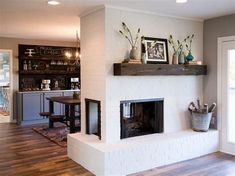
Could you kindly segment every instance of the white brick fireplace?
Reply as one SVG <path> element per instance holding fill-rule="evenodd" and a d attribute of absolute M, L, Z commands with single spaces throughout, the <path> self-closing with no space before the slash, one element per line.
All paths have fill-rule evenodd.
<path fill-rule="evenodd" d="M 81 17 L 81 46 L 82 50 L 81 69 L 81 98 L 82 102 L 81 111 L 81 133 L 68 135 L 68 153 L 69 157 L 97 175 L 124 175 L 175 162 L 181 161 L 213 152 L 218 150 L 218 133 L 216 130 L 205 133 L 197 133 L 190 130 L 189 115 L 187 108 L 189 102 L 198 98 L 203 99 L 203 76 L 113 76 L 113 63 L 121 62 L 127 56 L 129 46 L 126 40 L 117 32 L 121 27 L 122 20 L 134 31 L 140 26 L 141 33 L 147 37 L 166 38 L 171 34 L 176 38 L 182 39 L 188 35 L 194 33 L 196 37 L 193 43 L 193 50 L 195 58 L 202 61 L 203 23 L 196 21 L 158 16 L 141 12 L 123 10 L 110 7 L 106 7 Z M 155 98 L 164 98 L 164 133 L 160 134 L 154 134 L 124 139 L 120 140 L 120 101 L 143 99 L 152 99 Z M 85 98 L 101 101 L 101 141 L 94 135 L 87 135 L 85 127 Z M 169 55 L 171 59 L 171 50 L 169 50 Z"/>

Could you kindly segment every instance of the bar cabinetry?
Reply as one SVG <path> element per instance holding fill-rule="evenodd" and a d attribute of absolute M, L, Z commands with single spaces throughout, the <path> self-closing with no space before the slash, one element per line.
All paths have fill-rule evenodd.
<path fill-rule="evenodd" d="M 47 99 L 46 100 L 47 97 L 60 96 L 72 96 L 73 92 L 73 90 L 65 90 L 61 91 L 34 91 L 22 92 L 18 92 L 17 98 L 18 102 L 18 119 L 17 119 L 19 124 L 32 124 L 48 122 L 48 119 L 44 119 L 38 114 L 41 112 L 49 111 L 49 103 Z M 54 113 L 57 114 L 64 114 L 64 106 L 58 103 L 54 103 Z"/>
<path fill-rule="evenodd" d="M 19 48 L 19 91 L 37 91 L 42 89 L 42 80 L 50 80 L 50 90 L 65 90 L 71 88 L 71 78 L 80 78 L 80 65 L 79 58 L 74 57 L 76 52 L 78 48 L 72 47 L 47 46 L 37 45 L 21 45 L 20 43 Z"/>

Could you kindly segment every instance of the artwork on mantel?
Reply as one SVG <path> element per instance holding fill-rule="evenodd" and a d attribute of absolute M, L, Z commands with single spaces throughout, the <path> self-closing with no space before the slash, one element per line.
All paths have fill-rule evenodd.
<path fill-rule="evenodd" d="M 142 50 L 142 63 L 164 64 L 168 64 L 169 62 L 168 58 L 168 54 L 167 39 L 158 38 L 146 37 L 142 37 Z"/>

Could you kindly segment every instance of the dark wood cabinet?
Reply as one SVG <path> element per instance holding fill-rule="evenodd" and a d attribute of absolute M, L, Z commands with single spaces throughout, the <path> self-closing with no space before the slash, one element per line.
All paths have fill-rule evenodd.
<path fill-rule="evenodd" d="M 80 79 L 80 65 L 79 58 L 75 58 L 75 54 L 78 50 L 78 48 L 72 47 L 49 46 L 35 45 L 25 45 L 19 44 L 19 64 L 18 62 L 19 69 L 19 91 L 35 91 L 41 89 L 41 84 L 43 79 L 49 79 L 51 82 L 50 86 L 52 91 L 54 90 L 56 81 L 58 83 L 58 87 L 62 90 L 66 89 L 70 89 L 71 85 L 70 79 L 75 77 Z M 71 54 L 68 57 L 67 53 Z"/>

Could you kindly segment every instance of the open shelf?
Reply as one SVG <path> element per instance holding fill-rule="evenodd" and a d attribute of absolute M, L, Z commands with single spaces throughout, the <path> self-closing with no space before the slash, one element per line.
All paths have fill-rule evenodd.
<path fill-rule="evenodd" d="M 42 70 L 44 71 L 40 70 L 31 70 L 23 71 L 25 70 L 20 70 L 19 73 L 23 75 L 42 75 L 51 74 L 55 75 L 53 74 L 60 75 L 69 75 L 67 74 L 71 75 L 70 74 L 74 75 L 75 74 L 79 74 L 79 71 L 74 71 L 58 70 Z"/>
<path fill-rule="evenodd" d="M 129 76 L 157 75 L 206 75 L 207 73 L 207 66 L 205 65 L 178 65 L 158 64 L 137 64 L 119 63 L 114 63 L 114 75 L 117 76 Z"/>

